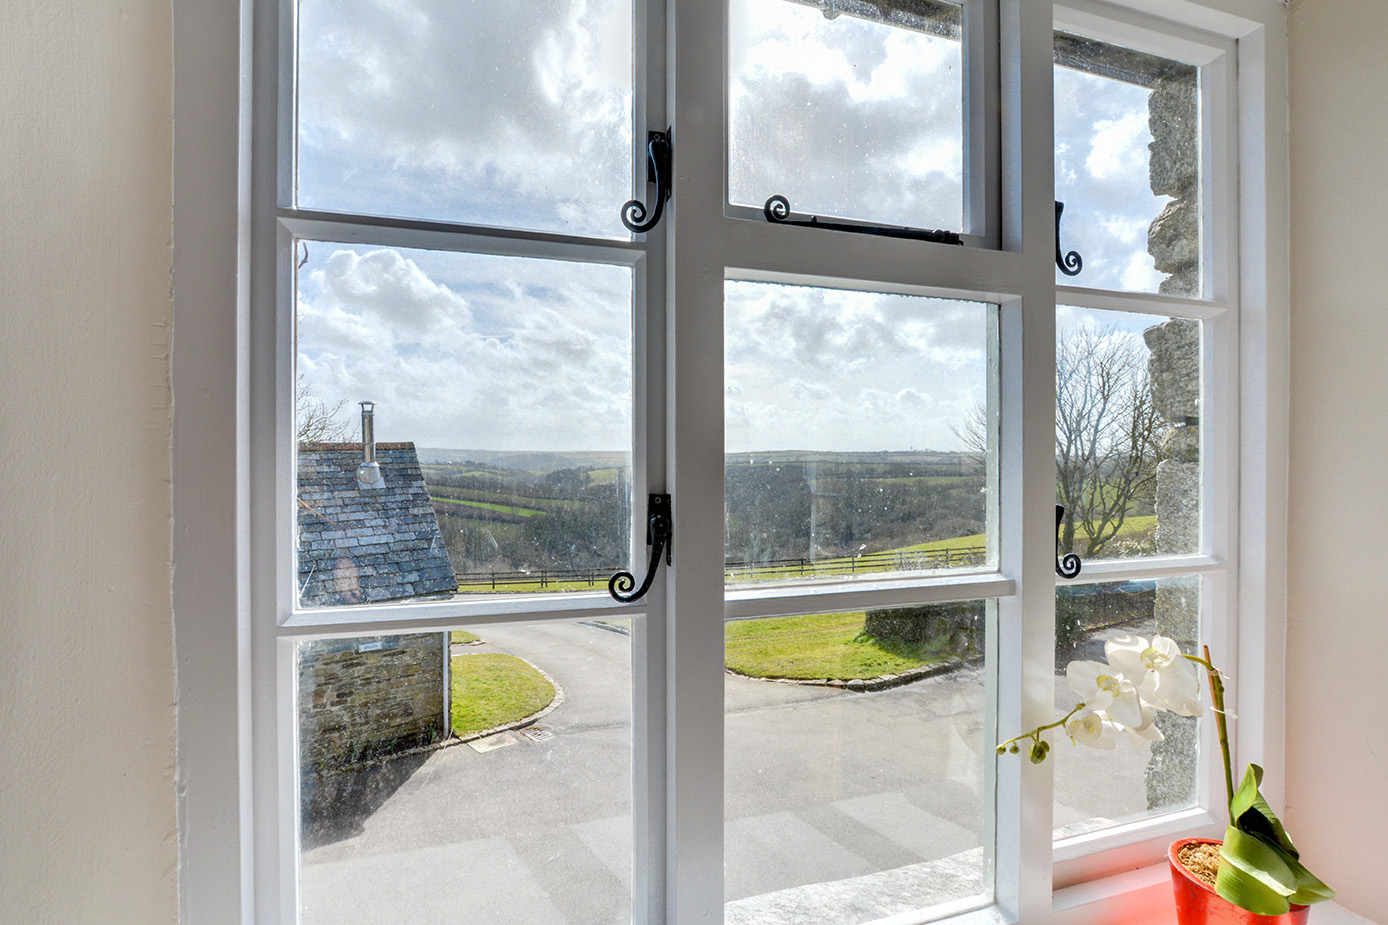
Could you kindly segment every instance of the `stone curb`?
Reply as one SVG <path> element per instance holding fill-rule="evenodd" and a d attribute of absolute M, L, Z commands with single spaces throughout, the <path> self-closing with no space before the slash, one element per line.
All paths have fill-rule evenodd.
<path fill-rule="evenodd" d="M 926 666 L 891 675 L 885 675 L 867 679 L 800 679 L 756 676 L 742 673 L 729 668 L 724 670 L 727 674 L 751 680 L 792 685 L 833 687 L 858 692 L 874 692 L 906 685 L 930 677 L 951 672 L 959 668 L 978 661 L 957 658 L 934 665 Z"/>

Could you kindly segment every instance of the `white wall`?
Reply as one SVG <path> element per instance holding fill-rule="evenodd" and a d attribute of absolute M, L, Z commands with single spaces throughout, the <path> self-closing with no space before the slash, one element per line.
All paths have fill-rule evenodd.
<path fill-rule="evenodd" d="M 1388 690 L 1388 384 L 1388 200 L 1384 192 L 1388 145 L 1388 59 L 1381 44 L 1388 33 L 1388 4 L 1380 0 L 1293 0 L 1290 15 L 1292 206 L 1292 345 L 1288 652 L 1287 665 L 1287 824 L 1310 867 L 1338 889 L 1341 905 L 1378 922 L 1388 922 Z"/>
<path fill-rule="evenodd" d="M 57 3 L 47 0 L 6 0 L 0 22 L 0 450 L 0 910 L 1 922 L 168 922 L 176 916 L 176 839 L 173 738 L 174 705 L 169 587 L 171 43 L 169 0 Z"/>

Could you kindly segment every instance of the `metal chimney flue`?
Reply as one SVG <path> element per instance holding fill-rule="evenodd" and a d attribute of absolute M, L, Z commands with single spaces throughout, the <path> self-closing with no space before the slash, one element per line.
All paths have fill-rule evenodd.
<path fill-rule="evenodd" d="M 359 403 L 362 409 L 362 444 L 363 452 L 362 461 L 357 469 L 357 479 L 362 489 L 376 489 L 385 488 L 385 483 L 376 456 L 376 449 L 374 435 L 374 401 L 363 401 Z"/>

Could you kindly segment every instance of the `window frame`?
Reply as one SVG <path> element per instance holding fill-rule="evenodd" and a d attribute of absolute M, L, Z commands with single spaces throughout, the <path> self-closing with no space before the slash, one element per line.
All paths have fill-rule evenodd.
<path fill-rule="evenodd" d="M 252 90 L 274 89 L 274 75 L 253 68 L 253 36 L 274 38 L 276 23 L 264 1 L 175 0 L 175 157 L 173 421 L 174 624 L 178 656 L 181 915 L 192 920 L 274 921 L 285 909 L 276 882 L 286 827 L 277 806 L 294 804 L 264 743 L 283 752 L 293 717 L 259 693 L 276 674 L 285 681 L 292 636 L 268 633 L 252 614 L 279 611 L 254 578 L 283 566 L 251 528 L 272 515 L 252 487 L 287 477 L 262 422 L 287 420 L 287 399 L 270 387 L 264 358 L 282 356 L 283 340 L 250 306 L 275 292 L 250 274 L 252 261 L 265 265 L 265 215 L 253 192 L 265 186 L 264 155 L 250 143 L 253 122 L 263 138 L 267 113 L 252 106 Z M 721 431 L 708 426 L 723 397 L 706 383 L 721 382 L 721 325 L 707 325 L 707 313 L 722 297 L 690 271 L 698 257 L 769 252 L 778 263 L 744 270 L 792 274 L 799 282 L 863 277 L 863 268 L 902 290 L 994 298 L 1002 305 L 1004 356 L 1038 340 L 1054 343 L 1055 286 L 1050 278 L 1050 100 L 1035 87 L 1049 88 L 1051 11 L 1045 3 L 1001 0 L 1000 32 L 1017 54 L 1000 54 L 1003 100 L 999 250 L 929 248 L 927 254 L 891 241 L 847 271 L 799 228 L 776 244 L 750 224 L 732 225 L 690 195 L 707 177 L 683 170 L 686 146 L 700 148 L 695 164 L 721 164 L 721 133 L 696 131 L 701 116 L 677 102 L 670 110 L 678 141 L 673 239 L 647 253 L 675 270 L 645 276 L 646 290 L 684 305 L 641 333 L 655 352 L 671 338 L 681 345 L 668 365 L 672 381 L 705 383 L 675 394 L 647 393 L 674 419 L 694 422 L 676 439 L 648 433 L 641 445 L 653 469 L 666 461 L 671 491 L 722 492 Z M 1236 753 L 1280 764 L 1287 439 L 1287 219 L 1285 117 L 1286 43 L 1284 10 L 1274 0 L 1126 0 L 1120 7 L 1140 7 L 1237 40 L 1239 163 L 1237 281 L 1241 292 L 1237 384 L 1237 527 L 1229 542 L 1238 555 L 1236 625 L 1238 686 Z M 1017 797 L 998 803 L 998 904 L 948 921 L 1096 921 L 1133 886 L 1131 878 L 1102 878 L 1122 857 L 1152 858 L 1145 843 L 1081 858 L 1073 885 L 1052 888 L 1050 825 L 1021 825 L 1023 805 L 1049 818 L 1050 771 L 1015 761 L 998 765 L 999 790 Z M 649 620 L 656 629 L 642 642 L 653 689 L 669 696 L 669 712 L 650 716 L 651 763 L 668 783 L 699 775 L 721 753 L 721 693 L 697 669 L 722 659 L 722 604 L 719 619 Z M 998 722 L 1008 729 L 1049 718 L 1050 629 L 1020 615 L 1053 607 L 1050 512 L 1004 506 L 1000 575 L 1011 574 L 1017 593 L 1001 602 L 999 620 L 1021 628 L 1015 638 L 998 639 L 998 658 L 1020 661 L 1024 671 L 997 681 Z M 649 847 L 672 861 L 645 890 L 650 920 L 686 921 L 721 904 L 721 812 L 697 815 L 713 801 L 676 788 L 667 806 L 659 784 L 648 781 Z M 692 613 L 721 596 L 721 544 L 697 544 L 722 529 L 721 512 L 685 508 L 675 527 L 682 561 L 653 605 Z M 1053 400 L 1027 398 L 1027 408 L 1004 409 L 1002 426 L 1022 436 L 1002 461 L 1004 491 L 1040 498 L 1052 490 L 1054 477 L 1035 461 L 1053 453 Z M 722 31 L 705 29 L 707 11 L 675 3 L 669 16 L 676 61 L 668 79 L 675 87 L 699 84 L 721 60 Z M 1005 363 L 1005 388 L 1030 396 L 1050 392 L 1054 367 L 1031 361 L 1024 370 Z M 652 65 L 666 53 L 661 9 L 654 9 L 645 33 Z M 727 228 L 720 255 L 678 228 Z M 999 276 L 1016 272 L 1026 285 L 998 285 Z M 410 618 L 410 627 L 461 621 Z"/>

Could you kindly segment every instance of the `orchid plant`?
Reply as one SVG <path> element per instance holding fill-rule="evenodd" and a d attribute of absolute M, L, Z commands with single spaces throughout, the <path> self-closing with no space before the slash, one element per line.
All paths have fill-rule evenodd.
<path fill-rule="evenodd" d="M 1223 762 L 1229 816 L 1215 888 L 1222 898 L 1257 915 L 1281 915 L 1293 904 L 1308 904 L 1333 898 L 1334 892 L 1299 862 L 1299 854 L 1282 824 L 1259 791 L 1264 769 L 1250 763 L 1237 790 L 1234 786 L 1228 736 L 1223 674 L 1213 666 L 1207 645 L 1201 656 L 1182 653 L 1174 640 L 1157 634 L 1151 638 L 1125 634 L 1105 641 L 1106 663 L 1084 660 L 1071 661 L 1066 670 L 1067 681 L 1081 700 L 1063 717 L 997 745 L 997 754 L 1018 753 L 1026 741 L 1031 762 L 1042 763 L 1052 748 L 1045 734 L 1061 727 L 1073 743 L 1110 750 L 1121 735 L 1139 747 L 1163 740 L 1155 721 L 1156 713 L 1167 711 L 1183 716 L 1202 716 L 1198 665 L 1207 675 Z"/>

